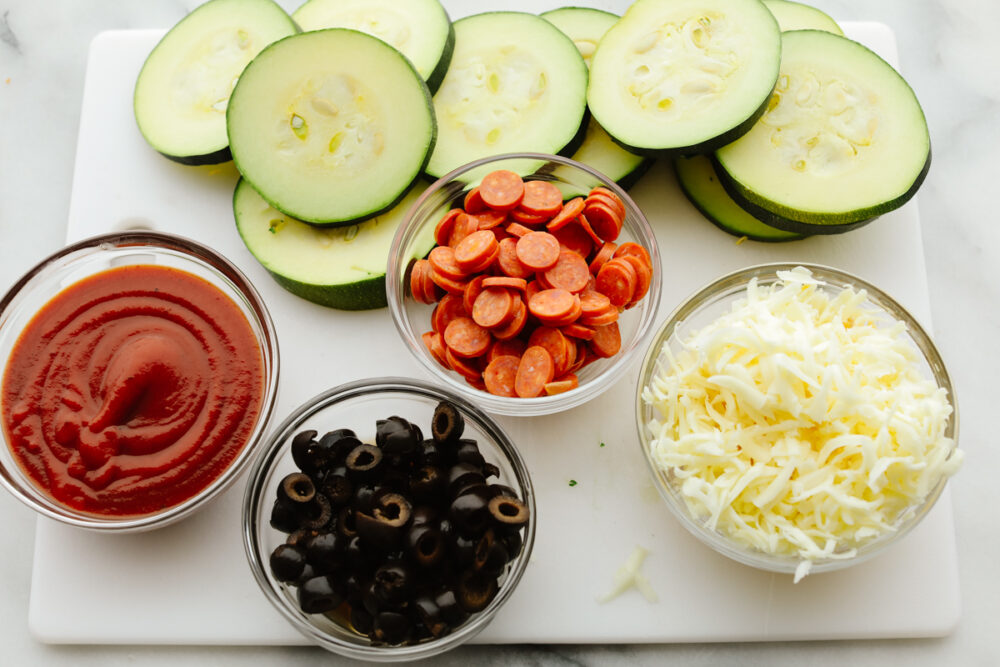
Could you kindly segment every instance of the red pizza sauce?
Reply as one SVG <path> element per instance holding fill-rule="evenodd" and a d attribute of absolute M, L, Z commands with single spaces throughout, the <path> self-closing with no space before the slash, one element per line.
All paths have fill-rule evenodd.
<path fill-rule="evenodd" d="M 115 517 L 144 515 L 180 504 L 198 493 L 224 472 L 247 442 L 262 407 L 263 365 L 260 348 L 245 315 L 227 295 L 198 276 L 165 266 L 131 265 L 107 270 L 83 279 L 60 292 L 37 313 L 19 337 L 8 360 L 2 383 L 2 424 L 13 454 L 25 472 L 59 503 L 82 512 Z"/>

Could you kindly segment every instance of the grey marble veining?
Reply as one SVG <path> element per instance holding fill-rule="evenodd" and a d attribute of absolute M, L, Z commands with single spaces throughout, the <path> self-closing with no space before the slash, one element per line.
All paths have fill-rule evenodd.
<path fill-rule="evenodd" d="M 919 200 L 936 340 L 956 381 L 961 413 L 961 440 L 968 462 L 952 483 L 964 613 L 956 633 L 944 639 L 732 645 L 466 647 L 427 664 L 454 665 L 547 665 L 662 664 L 841 665 L 845 664 L 1000 665 L 996 631 L 1000 624 L 1000 576 L 993 561 L 1000 550 L 995 472 L 1000 469 L 1000 449 L 994 444 L 996 378 L 1000 377 L 996 341 L 1000 340 L 1000 284 L 995 277 L 1000 261 L 1000 226 L 995 203 L 1000 184 L 1000 79 L 999 4 L 993 0 L 884 0 L 862 3 L 845 0 L 817 0 L 813 3 L 840 20 L 878 20 L 892 26 L 898 39 L 902 70 L 922 102 L 931 130 L 935 159 Z M 33 264 L 62 245 L 70 191 L 87 50 L 90 39 L 104 29 L 172 26 L 198 0 L 87 0 L 0 0 L 0 232 L 0 288 L 5 289 Z M 326 665 L 342 661 L 318 650 L 297 648 L 149 647 L 56 647 L 39 644 L 30 637 L 26 625 L 35 516 L 4 492 L 0 496 L 0 630 L 2 665 L 267 665 L 271 664 Z M 280 3 L 291 11 L 297 1 Z"/>

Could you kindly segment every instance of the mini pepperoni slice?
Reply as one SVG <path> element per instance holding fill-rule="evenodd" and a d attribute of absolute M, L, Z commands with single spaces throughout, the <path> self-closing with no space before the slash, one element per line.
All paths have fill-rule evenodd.
<path fill-rule="evenodd" d="M 574 361 L 569 370 L 570 373 L 575 373 L 584 366 L 589 350 L 587 342 L 582 339 L 575 339 L 576 353 Z"/>
<path fill-rule="evenodd" d="M 616 194 L 605 188 L 596 188 L 589 193 L 585 202 L 599 202 L 607 204 L 620 220 L 624 220 L 625 216 L 625 207 L 623 202 Z"/>
<path fill-rule="evenodd" d="M 482 283 L 483 287 L 501 287 L 518 290 L 523 293 L 526 291 L 527 281 L 523 278 L 504 276 L 493 276 L 486 277 Z"/>
<path fill-rule="evenodd" d="M 600 269 L 596 277 L 596 287 L 598 291 L 606 295 L 617 309 L 624 308 L 632 299 L 638 280 L 634 269 L 631 264 L 620 258 L 613 258 L 604 264 Z"/>
<path fill-rule="evenodd" d="M 562 192 L 551 182 L 536 180 L 524 182 L 524 195 L 519 208 L 529 213 L 541 216 L 550 217 L 555 215 L 562 209 L 563 203 Z"/>
<path fill-rule="evenodd" d="M 547 326 L 540 326 L 535 329 L 528 338 L 527 347 L 540 346 L 546 349 L 551 357 L 553 362 L 555 375 L 565 373 L 571 363 L 568 350 L 570 343 L 559 329 Z"/>
<path fill-rule="evenodd" d="M 516 305 L 512 292 L 506 288 L 498 287 L 486 287 L 481 291 L 474 304 L 472 314 L 472 319 L 483 328 L 490 329 L 504 326 L 512 320 L 516 312 Z"/>
<path fill-rule="evenodd" d="M 540 323 L 553 327 L 561 327 L 574 322 L 579 318 L 581 309 L 578 296 L 573 294 L 573 304 L 571 310 L 564 315 L 555 317 L 536 316 Z"/>
<path fill-rule="evenodd" d="M 652 262 L 650 254 L 647 249 L 637 243 L 631 242 L 627 242 L 620 245 L 614 252 L 614 257 L 619 257 L 625 255 L 633 255 L 639 258 L 652 270 Z"/>
<path fill-rule="evenodd" d="M 459 317 L 468 317 L 469 313 L 463 305 L 463 297 L 450 293 L 445 295 L 435 307 L 431 316 L 431 322 L 433 331 L 443 333 L 450 322 Z"/>
<path fill-rule="evenodd" d="M 521 357 L 515 379 L 515 391 L 517 396 L 525 398 L 539 397 L 543 393 L 545 385 L 554 378 L 554 367 L 552 359 L 549 353 L 545 348 L 538 346 L 529 346 Z"/>
<path fill-rule="evenodd" d="M 491 346 L 486 358 L 491 361 L 500 356 L 510 355 L 519 358 L 527 347 L 525 341 L 519 338 L 514 337 L 502 340 L 498 339 Z"/>
<path fill-rule="evenodd" d="M 587 346 L 598 356 L 604 358 L 612 357 L 620 351 L 621 347 L 621 336 L 619 326 L 617 322 L 608 325 L 595 327 L 593 337 Z"/>
<path fill-rule="evenodd" d="M 458 245 L 464 238 L 477 231 L 479 223 L 476 217 L 467 213 L 461 213 L 456 217 L 448 242 L 449 246 L 454 247 Z"/>
<path fill-rule="evenodd" d="M 428 255 L 428 259 L 433 270 L 439 274 L 457 280 L 462 280 L 469 274 L 456 261 L 454 250 L 450 247 L 446 246 L 435 246 Z"/>
<path fill-rule="evenodd" d="M 605 242 L 614 241 L 619 236 L 621 229 L 622 221 L 608 204 L 599 201 L 589 203 L 585 208 L 583 213 L 595 234 Z"/>
<path fill-rule="evenodd" d="M 555 265 L 560 257 L 560 245 L 558 239 L 548 232 L 534 231 L 523 236 L 518 240 L 516 248 L 517 256 L 523 265 L 535 271 L 544 271 Z"/>
<path fill-rule="evenodd" d="M 480 275 L 471 279 L 466 287 L 462 296 L 463 304 L 467 314 L 471 313 L 476 299 L 484 287 L 484 282 L 488 276 Z"/>
<path fill-rule="evenodd" d="M 460 295 L 463 295 L 465 290 L 468 285 L 469 281 L 457 280 L 440 273 L 435 269 L 430 269 L 430 280 L 436 285 L 448 293 Z"/>
<path fill-rule="evenodd" d="M 433 358 L 440 364 L 446 368 L 450 368 L 446 358 L 445 347 L 442 340 L 441 334 L 433 331 L 422 333 L 422 340 Z"/>
<path fill-rule="evenodd" d="M 636 286 L 629 304 L 635 303 L 642 299 L 648 292 L 652 276 L 651 269 L 645 264 L 641 258 L 635 255 L 625 254 L 614 259 L 625 261 L 631 264 L 636 273 L 637 279 Z"/>
<path fill-rule="evenodd" d="M 582 315 L 578 318 L 577 323 L 583 326 L 592 327 L 607 325 L 618 321 L 619 317 L 619 310 L 613 306 L 610 306 L 609 309 L 601 313 L 586 316 Z"/>
<path fill-rule="evenodd" d="M 466 196 L 464 200 L 464 208 L 467 213 L 475 215 L 488 209 L 482 198 L 480 193 L 479 188 L 473 188 Z"/>
<path fill-rule="evenodd" d="M 545 289 L 530 297 L 528 307 L 531 313 L 540 319 L 545 320 L 560 319 L 571 313 L 579 299 L 575 299 L 574 294 L 564 289 L 555 288 L 553 289 Z"/>
<path fill-rule="evenodd" d="M 497 249 L 498 243 L 492 232 L 488 230 L 478 230 L 465 238 L 455 246 L 453 254 L 454 261 L 458 268 L 466 275 L 472 272 L 479 270 Z"/>
<path fill-rule="evenodd" d="M 548 221 L 551 216 L 532 214 L 520 208 L 516 208 L 508 212 L 509 218 L 519 223 L 523 223 L 525 225 L 539 225 Z"/>
<path fill-rule="evenodd" d="M 579 339 L 590 340 L 594 337 L 594 329 L 590 327 L 575 322 L 564 326 L 560 329 L 564 335 Z"/>
<path fill-rule="evenodd" d="M 515 295 L 515 313 L 513 318 L 506 326 L 492 330 L 492 336 L 498 340 L 507 340 L 512 339 L 517 336 L 524 330 L 528 317 L 528 309 L 524 302 L 519 295 Z"/>
<path fill-rule="evenodd" d="M 526 279 L 534 274 L 533 270 L 524 265 L 517 257 L 517 238 L 512 237 L 499 242 L 499 254 L 497 258 L 497 264 L 500 270 L 509 277 Z"/>
<path fill-rule="evenodd" d="M 576 223 L 572 223 L 562 227 L 552 233 L 563 247 L 576 253 L 585 258 L 589 256 L 594 246 L 592 239 L 580 225 Z"/>
<path fill-rule="evenodd" d="M 581 316 L 584 317 L 597 315 L 613 308 L 609 298 L 605 295 L 595 290 L 585 290 L 580 294 L 581 306 Z"/>
<path fill-rule="evenodd" d="M 555 231 L 573 221 L 583 212 L 584 206 L 584 199 L 580 197 L 576 197 L 565 203 L 557 214 L 548 222 L 546 226 L 549 231 Z"/>
<path fill-rule="evenodd" d="M 507 225 L 504 230 L 515 237 L 520 238 L 532 232 L 533 230 L 518 223 L 514 222 Z"/>
<path fill-rule="evenodd" d="M 443 333 L 445 345 L 458 356 L 468 358 L 480 356 L 487 351 L 492 341 L 490 333 L 468 317 L 458 317 L 450 322 Z"/>
<path fill-rule="evenodd" d="M 531 299 L 538 293 L 548 288 L 544 287 L 537 279 L 528 281 L 525 292 L 525 302 L 530 303 Z"/>
<path fill-rule="evenodd" d="M 612 259 L 618 247 L 615 243 L 610 242 L 606 243 L 603 243 L 597 253 L 591 261 L 589 265 L 589 269 L 591 273 L 596 275 L 603 264 Z"/>
<path fill-rule="evenodd" d="M 581 213 L 578 217 L 577 221 L 591 239 L 595 246 L 599 247 L 606 241 L 596 234 L 586 216 L 587 215 Z"/>
<path fill-rule="evenodd" d="M 487 210 L 474 215 L 478 222 L 478 230 L 485 230 L 492 229 L 501 225 L 507 221 L 507 213 L 503 211 Z"/>
<path fill-rule="evenodd" d="M 420 303 L 427 304 L 434 303 L 433 295 L 428 293 L 426 289 L 426 276 L 430 270 L 430 265 L 427 259 L 420 259 L 416 261 L 411 269 L 410 280 L 410 292 L 414 299 Z"/>
<path fill-rule="evenodd" d="M 479 186 L 479 193 L 484 203 L 491 208 L 506 211 L 516 208 L 520 203 L 524 195 L 524 182 L 518 174 L 508 170 L 496 170 L 486 175 Z"/>
<path fill-rule="evenodd" d="M 520 356 L 504 355 L 492 359 L 486 367 L 482 375 L 487 391 L 494 395 L 510 397 L 516 397 L 515 386 L 516 377 L 520 363 Z"/>
<path fill-rule="evenodd" d="M 435 228 L 435 242 L 439 245 L 448 245 L 453 228 L 458 215 L 466 213 L 460 208 L 453 208 L 446 213 L 437 224 Z"/>
<path fill-rule="evenodd" d="M 450 368 L 461 375 L 468 380 L 477 381 L 481 381 L 482 372 L 475 363 L 476 359 L 467 359 L 460 356 L 456 355 L 452 349 L 446 346 L 445 351 L 446 360 Z"/>
<path fill-rule="evenodd" d="M 547 395 L 553 395 L 566 392 L 575 389 L 579 386 L 579 381 L 576 375 L 571 372 L 557 379 L 544 385 L 544 390 Z"/>
<path fill-rule="evenodd" d="M 560 249 L 558 260 L 553 266 L 544 272 L 544 280 L 553 288 L 560 288 L 575 293 L 580 292 L 586 287 L 590 274 L 586 260 L 577 253 L 567 249 Z"/>

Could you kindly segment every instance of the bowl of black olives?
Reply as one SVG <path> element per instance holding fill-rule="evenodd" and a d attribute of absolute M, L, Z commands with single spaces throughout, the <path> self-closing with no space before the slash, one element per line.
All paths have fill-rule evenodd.
<path fill-rule="evenodd" d="M 529 561 L 535 534 L 535 500 L 526 466 L 512 441 L 491 417 L 462 398 L 421 381 L 399 378 L 380 378 L 346 384 L 320 394 L 299 407 L 273 432 L 251 471 L 243 506 L 244 547 L 253 573 L 265 596 L 296 629 L 315 643 L 340 655 L 372 661 L 414 660 L 442 653 L 476 636 L 490 621 L 514 591 Z"/>

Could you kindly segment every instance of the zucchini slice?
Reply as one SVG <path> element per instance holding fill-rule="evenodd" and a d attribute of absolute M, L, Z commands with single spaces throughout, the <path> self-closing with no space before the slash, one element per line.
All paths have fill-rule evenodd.
<path fill-rule="evenodd" d="M 237 229 L 246 247 L 281 286 L 293 294 L 320 305 L 343 310 L 362 310 L 386 307 L 385 275 L 391 243 L 398 227 L 405 219 L 407 211 L 424 189 L 417 187 L 410 191 L 395 208 L 375 218 L 347 227 L 332 228 L 310 225 L 285 215 L 270 206 L 244 179 L 237 183 L 233 198 L 233 206 Z M 430 236 L 419 250 L 425 255 L 434 244 Z"/>
<path fill-rule="evenodd" d="M 293 35 L 267 47 L 245 70 L 233 92 L 227 114 L 230 145 L 234 161 L 242 176 L 275 208 L 294 218 L 316 224 L 344 225 L 375 216 L 395 206 L 421 172 L 435 141 L 435 122 L 428 89 L 409 61 L 392 47 L 371 35 L 348 29 L 329 29 Z"/>
<path fill-rule="evenodd" d="M 383 40 L 407 57 L 433 93 L 441 83 L 448 68 L 454 46 L 454 31 L 450 20 L 439 0 L 309 0 L 292 13 L 292 18 L 304 32 L 328 28 L 348 28 L 364 32 Z"/>
<path fill-rule="evenodd" d="M 839 25 L 828 15 L 815 7 L 789 0 L 762 0 L 764 5 L 771 11 L 777 21 L 782 32 L 804 29 L 813 29 L 822 30 L 843 36 L 843 32 Z"/>
<path fill-rule="evenodd" d="M 720 180 L 737 203 L 756 215 L 755 207 L 792 222 L 781 228 L 807 233 L 836 233 L 851 229 L 904 204 L 916 193 L 930 165 L 930 139 L 923 112 L 911 88 L 891 66 L 861 44 L 828 32 L 809 30 L 784 33 L 781 75 L 767 113 L 747 135 L 715 152 Z"/>
<path fill-rule="evenodd" d="M 473 160 L 495 154 L 518 152 L 559 153 L 567 149 L 583 127 L 586 104 L 587 71 L 583 59 L 571 40 L 549 22 L 535 15 L 516 12 L 491 12 L 468 17 L 454 22 L 456 42 L 450 67 L 433 100 L 438 126 L 438 142 L 425 171 L 436 179 Z"/>
<path fill-rule="evenodd" d="M 194 165 L 224 162 L 231 159 L 226 129 L 226 111 L 232 90 L 247 64 L 270 43 L 297 32 L 297 28 L 289 16 L 273 0 L 211 0 L 192 11 L 166 33 L 147 58 L 136 80 L 133 103 L 135 117 L 140 131 L 147 142 L 161 154 L 180 163 Z"/>
<path fill-rule="evenodd" d="M 581 145 L 570 157 L 590 166 L 626 188 L 634 184 L 649 167 L 653 161 L 649 158 L 634 154 L 617 145 L 592 117 L 588 121 L 585 135 Z M 601 38 L 619 19 L 617 15 L 597 9 L 574 7 L 565 7 L 540 14 L 542 18 L 548 20 L 573 41 L 588 66 Z"/>
<path fill-rule="evenodd" d="M 701 155 L 674 159 L 675 174 L 682 191 L 692 204 L 711 222 L 724 231 L 735 236 L 763 242 L 781 242 L 802 239 L 805 235 L 781 230 L 766 224 L 745 211 L 730 198 L 720 183 L 713 166 L 711 158 Z"/>
<path fill-rule="evenodd" d="M 757 0 L 637 0 L 601 40 L 591 62 L 588 102 L 593 117 L 620 144 L 636 153 L 684 155 L 709 152 L 743 135 L 763 113 L 777 78 L 781 57 L 780 31 L 772 14 Z"/>

